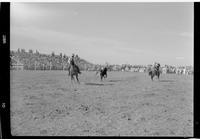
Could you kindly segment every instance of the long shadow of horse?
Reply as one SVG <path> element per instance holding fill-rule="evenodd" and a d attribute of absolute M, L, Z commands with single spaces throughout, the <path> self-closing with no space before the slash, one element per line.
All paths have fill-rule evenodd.
<path fill-rule="evenodd" d="M 85 83 L 85 85 L 98 86 L 104 86 L 115 85 L 113 84 L 109 84 L 97 83 Z"/>
<path fill-rule="evenodd" d="M 174 82 L 174 80 L 158 80 L 161 82 Z"/>
<path fill-rule="evenodd" d="M 121 80 L 110 80 L 107 82 L 119 82 L 123 80 Z"/>

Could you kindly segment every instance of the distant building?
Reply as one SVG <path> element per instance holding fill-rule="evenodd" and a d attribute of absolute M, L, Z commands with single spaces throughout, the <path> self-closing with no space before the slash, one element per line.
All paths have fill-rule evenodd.
<path fill-rule="evenodd" d="M 19 61 L 19 60 L 12 58 L 11 61 L 11 67 L 9 67 L 13 70 L 24 70 L 24 64 Z"/>

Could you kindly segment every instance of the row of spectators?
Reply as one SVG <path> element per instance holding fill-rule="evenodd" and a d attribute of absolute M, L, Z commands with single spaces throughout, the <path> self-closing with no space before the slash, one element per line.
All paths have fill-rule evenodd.
<path fill-rule="evenodd" d="M 11 69 L 18 69 L 20 66 L 20 69 L 29 70 L 66 70 L 68 67 L 69 66 L 68 61 L 69 57 L 64 54 L 64 56 L 61 52 L 60 55 L 55 55 L 54 51 L 53 53 L 49 55 L 45 54 L 40 54 L 36 49 L 36 51 L 34 54 L 32 50 L 29 50 L 29 52 L 27 52 L 23 49 L 18 49 L 18 51 L 11 51 L 10 54 L 11 61 L 10 65 Z M 89 67 L 94 65 L 80 58 L 77 54 L 75 57 L 75 58 L 80 70 L 86 70 L 88 66 Z M 22 67 L 24 68 L 21 68 Z"/>
<path fill-rule="evenodd" d="M 126 64 L 122 65 L 107 65 L 108 69 L 108 70 L 113 71 L 117 71 L 134 72 L 148 72 L 148 69 L 153 66 L 151 65 L 146 65 L 148 66 L 142 65 L 133 65 Z M 193 67 L 191 66 L 178 66 L 180 67 L 165 65 L 160 67 L 160 71 L 165 74 L 171 73 L 171 74 L 175 73 L 173 74 L 187 74 L 189 75 L 193 74 Z M 97 65 L 95 66 L 88 70 L 94 71 L 98 70 L 103 66 L 101 65 Z"/>
<path fill-rule="evenodd" d="M 11 51 L 10 53 L 11 61 L 10 65 L 11 69 L 35 70 L 67 70 L 69 65 L 68 62 L 69 57 L 64 54 L 64 56 L 61 52 L 60 55 L 56 55 L 52 52 L 53 53 L 49 55 L 45 54 L 40 54 L 37 50 L 34 54 L 32 50 L 29 50 L 29 52 L 27 52 L 23 49 L 18 49 L 18 51 Z M 146 65 L 148 66 L 142 65 L 132 65 L 128 64 L 116 65 L 110 65 L 108 64 L 106 65 L 109 71 L 117 71 L 138 72 L 148 72 L 148 68 L 152 66 L 153 65 Z M 193 74 L 193 67 L 191 66 L 184 66 L 178 67 L 167 65 L 165 65 L 160 68 L 162 73 L 166 73 L 187 74 Z M 105 65 L 94 64 L 90 63 L 83 59 L 82 59 L 77 55 L 75 55 L 76 63 L 79 66 L 80 70 L 92 71 L 96 71 L 100 69 Z"/>

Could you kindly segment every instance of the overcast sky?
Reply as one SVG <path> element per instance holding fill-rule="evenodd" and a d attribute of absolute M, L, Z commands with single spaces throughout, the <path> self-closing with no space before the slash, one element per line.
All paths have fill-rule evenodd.
<path fill-rule="evenodd" d="M 182 2 L 165 3 L 32 3 L 11 3 L 11 50 L 16 50 L 19 48 L 37 50 L 42 53 L 50 54 L 54 51 L 56 54 L 63 53 L 69 56 L 73 53 L 77 54 L 90 62 L 97 64 L 103 64 L 107 62 L 111 64 L 121 64 L 125 63 L 132 64 L 151 64 L 155 61 L 160 62 L 162 66 L 163 64 L 178 65 L 193 65 L 193 11 L 193 2 L 181 3 Z"/>

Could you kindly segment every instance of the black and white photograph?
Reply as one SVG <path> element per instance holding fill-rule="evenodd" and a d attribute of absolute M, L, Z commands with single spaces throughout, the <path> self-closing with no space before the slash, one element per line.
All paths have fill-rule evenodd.
<path fill-rule="evenodd" d="M 194 70 L 194 3 L 190 2 L 73 2 L 10 2 L 10 106 L 11 136 L 145 136 L 155 136 L 159 137 L 163 136 L 178 137 L 193 137 L 194 133 L 194 109 L 193 105 L 194 101 L 194 84 L 193 80 Z"/>

